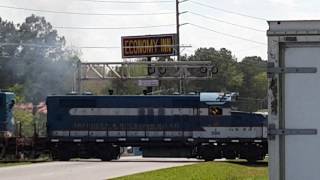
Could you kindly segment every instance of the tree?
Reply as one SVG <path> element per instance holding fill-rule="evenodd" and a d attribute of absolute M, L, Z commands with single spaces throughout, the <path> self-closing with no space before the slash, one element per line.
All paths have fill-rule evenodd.
<path fill-rule="evenodd" d="M 4 66 L 1 66 L 6 70 L 0 72 L 6 74 L 4 82 L 1 87 L 7 88 L 16 84 L 22 84 L 24 91 L 23 96 L 25 96 L 25 100 L 29 102 L 37 103 L 44 100 L 47 95 L 52 94 L 63 94 L 72 90 L 74 72 L 76 58 L 79 53 L 73 49 L 69 49 L 65 46 L 66 42 L 64 37 L 59 36 L 56 30 L 53 29 L 51 24 L 42 17 L 31 15 L 23 23 L 16 26 L 9 23 L 2 23 L 6 30 L 1 31 L 4 37 L 7 37 L 4 42 L 12 43 L 1 50 L 1 54 L 6 54 L 8 57 Z"/>
<path fill-rule="evenodd" d="M 239 100 L 243 102 L 242 103 L 238 105 L 243 109 L 249 111 L 255 111 L 259 109 L 266 108 L 267 85 L 267 76 L 266 72 L 267 62 L 262 60 L 261 57 L 253 56 L 249 57 L 245 57 L 239 64 L 239 66 L 244 75 L 244 78 L 243 85 L 240 89 L 240 94 L 243 99 Z"/>
<path fill-rule="evenodd" d="M 21 126 L 21 130 L 22 136 L 31 137 L 33 135 L 34 131 L 33 121 L 34 117 L 32 114 L 32 112 L 25 111 L 21 109 L 17 109 L 17 107 L 14 111 L 14 113 L 15 123 L 19 126 Z"/>
<path fill-rule="evenodd" d="M 23 86 L 20 84 L 16 84 L 11 87 L 7 89 L 10 90 L 8 91 L 15 92 L 15 100 L 17 103 L 21 103 L 25 102 L 25 97 L 23 96 L 24 92 Z"/>
<path fill-rule="evenodd" d="M 210 61 L 215 64 L 218 69 L 218 73 L 214 75 L 211 80 L 202 81 L 193 83 L 189 83 L 189 89 L 192 89 L 198 91 L 236 91 L 242 86 L 243 78 L 243 74 L 238 67 L 236 59 L 232 56 L 232 52 L 224 48 L 217 50 L 214 48 L 200 48 L 194 52 L 196 53 L 188 58 L 189 61 Z"/>
<path fill-rule="evenodd" d="M 142 94 L 143 90 L 143 88 L 138 86 L 138 82 L 137 81 L 118 79 L 113 79 L 111 82 L 111 88 L 109 89 L 113 89 L 115 91 L 114 93 L 119 95 L 138 94 Z M 136 76 L 143 76 L 147 75 L 147 66 L 143 65 L 137 65 L 133 68 L 131 68 L 129 69 L 125 67 L 117 67 L 116 70 L 119 74 L 126 74 L 128 70 L 130 74 Z"/>
<path fill-rule="evenodd" d="M 7 43 L 18 43 L 19 41 L 19 36 L 15 26 L 12 22 L 4 21 L 1 17 L 0 19 L 0 43 L 1 41 L 0 48 L 0 88 L 4 88 L 10 86 L 8 85 L 14 84 L 15 80 L 14 80 L 12 75 L 13 73 L 7 67 L 8 64 L 11 58 L 10 57 L 15 54 L 17 47 L 18 46 L 8 45 L 4 45 Z"/>

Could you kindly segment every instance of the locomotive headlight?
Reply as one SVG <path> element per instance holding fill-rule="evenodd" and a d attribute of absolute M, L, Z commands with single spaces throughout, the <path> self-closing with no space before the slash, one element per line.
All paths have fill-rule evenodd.
<path fill-rule="evenodd" d="M 218 115 L 222 115 L 222 111 L 223 113 L 222 108 L 216 107 L 210 107 L 209 110 L 209 114 L 214 116 Z"/>

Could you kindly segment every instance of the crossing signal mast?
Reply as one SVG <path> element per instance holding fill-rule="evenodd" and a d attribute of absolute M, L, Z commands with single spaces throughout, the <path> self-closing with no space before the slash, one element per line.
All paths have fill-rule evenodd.
<path fill-rule="evenodd" d="M 180 1 L 176 0 L 176 34 L 162 34 L 142 36 L 125 36 L 121 38 L 122 50 L 122 59 L 133 58 L 146 58 L 147 61 L 143 61 L 133 62 L 129 61 L 119 62 L 78 62 L 77 67 L 77 83 L 76 90 L 81 93 L 82 89 L 82 81 L 99 80 L 109 80 L 113 79 L 130 80 L 134 80 L 138 81 L 138 84 L 147 87 L 147 93 L 152 94 L 152 86 L 158 86 L 160 80 L 179 80 L 179 88 L 180 94 L 184 92 L 184 84 L 185 80 L 207 80 L 212 78 L 212 76 L 218 72 L 218 68 L 210 61 L 181 61 L 180 56 L 180 47 L 191 47 L 189 46 L 180 46 L 180 26 L 185 24 L 180 24 L 179 16 L 185 12 L 179 13 L 179 4 L 188 0 Z M 172 56 L 176 56 L 177 61 L 152 61 L 152 57 L 170 57 Z M 146 68 L 148 74 L 143 76 L 134 74 L 134 69 L 142 67 Z"/>

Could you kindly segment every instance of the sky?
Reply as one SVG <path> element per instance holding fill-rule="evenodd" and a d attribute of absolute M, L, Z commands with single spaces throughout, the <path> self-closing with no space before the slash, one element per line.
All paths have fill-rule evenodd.
<path fill-rule="evenodd" d="M 102 2 L 107 0 L 0 0 L 0 18 L 18 23 L 22 23 L 26 17 L 32 14 L 43 16 L 55 27 L 126 27 L 147 26 L 166 25 L 173 24 L 169 26 L 154 28 L 132 29 L 115 29 L 111 30 L 101 29 L 65 29 L 57 28 L 59 35 L 65 36 L 68 46 L 114 47 L 116 48 L 99 48 L 81 49 L 81 60 L 89 62 L 118 61 L 122 61 L 121 56 L 121 49 L 116 47 L 121 47 L 121 36 L 175 33 L 176 29 L 175 25 L 175 0 L 124 0 L 122 1 L 138 2 L 159 1 L 155 3 L 118 3 Z M 247 56 L 260 56 L 265 60 L 267 57 L 267 42 L 266 31 L 268 28 L 267 20 L 287 20 L 320 19 L 320 14 L 319 10 L 320 4 L 320 0 L 226 0 L 222 1 L 214 0 L 191 0 L 180 3 L 180 12 L 187 12 L 180 15 L 180 24 L 189 23 L 180 27 L 180 44 L 190 46 L 181 49 L 181 54 L 193 54 L 196 49 L 202 47 L 212 47 L 219 49 L 223 47 L 231 50 L 238 61 Z M 6 6 L 44 10 L 76 12 L 87 13 L 133 14 L 140 13 L 154 13 L 171 12 L 174 14 L 167 14 L 147 16 L 115 16 L 81 15 L 74 14 L 70 15 L 53 13 L 37 12 L 15 9 L 5 8 L 1 6 Z M 211 7 L 200 5 L 202 4 L 208 5 Z M 230 23 L 223 23 L 222 21 Z"/>

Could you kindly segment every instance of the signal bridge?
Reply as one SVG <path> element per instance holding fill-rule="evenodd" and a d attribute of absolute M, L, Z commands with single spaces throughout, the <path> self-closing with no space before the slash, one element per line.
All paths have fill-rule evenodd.
<path fill-rule="evenodd" d="M 78 85 L 77 90 L 80 90 L 82 81 L 95 80 L 110 80 L 114 79 L 133 80 L 182 80 L 180 81 L 189 80 L 204 80 L 211 79 L 214 74 L 218 73 L 218 67 L 210 61 L 159 61 L 155 62 L 143 61 L 138 62 L 79 62 L 77 66 L 77 76 Z"/>

